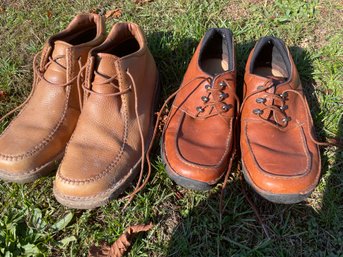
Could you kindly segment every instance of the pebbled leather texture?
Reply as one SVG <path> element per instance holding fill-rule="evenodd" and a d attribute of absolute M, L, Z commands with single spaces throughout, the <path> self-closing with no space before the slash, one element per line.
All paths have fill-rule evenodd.
<path fill-rule="evenodd" d="M 244 80 L 244 98 L 241 116 L 241 148 L 243 165 L 250 182 L 257 191 L 267 195 L 285 195 L 305 195 L 312 191 L 319 181 L 321 165 L 319 148 L 311 138 L 314 128 L 308 105 L 304 97 L 303 90 L 297 70 L 290 53 L 288 49 L 281 40 L 271 37 L 261 38 L 251 52 L 246 65 Z M 279 45 L 282 53 L 284 48 L 284 62 L 288 64 L 289 74 L 282 79 L 277 76 L 264 76 L 253 72 L 255 52 L 262 41 L 271 41 Z M 267 105 L 279 107 L 283 105 L 282 100 L 278 97 L 285 92 L 289 93 L 283 104 L 288 106 L 283 112 L 266 109 L 260 117 L 252 112 L 257 109 L 264 109 Z M 258 98 L 266 98 L 266 103 L 258 103 Z M 289 122 L 282 122 L 282 117 L 288 117 Z M 287 74 L 286 68 L 278 74 Z M 256 93 L 263 85 L 267 88 Z"/>
<path fill-rule="evenodd" d="M 85 64 L 89 50 L 103 42 L 105 35 L 105 27 L 104 20 L 101 16 L 94 14 L 82 14 L 75 17 L 65 30 L 51 37 L 43 48 L 39 67 L 41 75 L 33 89 L 32 95 L 21 111 L 7 127 L 0 137 L 0 176 L 5 173 L 11 182 L 11 176 L 16 177 L 16 181 L 20 182 L 22 176 L 31 173 L 39 173 L 41 168 L 53 160 L 57 160 L 64 151 L 66 145 L 74 130 L 80 113 L 76 82 L 76 77 L 79 73 L 80 65 Z"/>
<path fill-rule="evenodd" d="M 236 73 L 234 47 L 231 38 L 227 38 L 231 45 L 229 51 L 232 53 L 227 57 L 231 67 L 227 68 L 221 72 L 215 74 L 204 71 L 200 64 L 200 54 L 206 55 L 207 48 L 205 46 L 212 37 L 214 32 L 223 37 L 227 30 L 221 29 L 210 29 L 199 44 L 190 62 L 179 90 L 171 107 L 169 117 L 162 136 L 162 151 L 166 164 L 176 175 L 190 181 L 203 182 L 213 186 L 223 175 L 227 169 L 229 159 L 232 153 L 234 130 L 234 121 L 236 117 L 236 104 L 234 96 L 236 89 Z M 205 104 L 201 97 L 209 95 L 208 103 L 213 102 L 213 105 L 205 108 L 202 113 L 196 108 Z M 227 111 L 221 111 L 224 105 L 230 106 Z M 207 89 L 208 85 L 212 85 L 212 94 Z M 215 44 L 214 48 L 221 48 L 222 44 Z M 225 99 L 220 100 L 221 93 L 226 95 Z M 225 82 L 225 87 L 220 86 L 220 82 Z"/>
<path fill-rule="evenodd" d="M 149 143 L 151 128 L 158 74 L 155 62 L 148 48 L 144 34 L 138 25 L 131 23 L 116 23 L 104 43 L 91 51 L 87 62 L 86 77 L 84 86 L 90 90 L 84 93 L 83 108 L 77 126 L 69 143 L 63 160 L 58 171 L 54 185 L 54 192 L 60 202 L 72 207 L 81 208 L 76 202 L 84 203 L 83 208 L 90 208 L 104 204 L 101 202 L 88 205 L 87 201 L 108 193 L 108 198 L 115 193 L 117 185 L 121 185 L 140 162 L 142 155 L 142 140 L 139 132 L 138 121 L 141 125 L 145 146 Z M 136 106 L 137 108 L 139 120 L 136 115 Z"/>

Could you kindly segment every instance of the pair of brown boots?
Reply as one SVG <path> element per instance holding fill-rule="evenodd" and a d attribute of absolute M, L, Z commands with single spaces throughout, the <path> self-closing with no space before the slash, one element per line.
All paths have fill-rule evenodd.
<path fill-rule="evenodd" d="M 34 79 L 32 92 L 26 102 L 0 120 L 4 120 L 13 112 L 22 107 L 21 111 L 0 136 L 0 179 L 21 183 L 29 182 L 54 170 L 61 160 L 54 183 L 54 194 L 58 201 L 66 206 L 85 209 L 99 206 L 123 191 L 143 168 L 143 158 L 152 136 L 154 107 L 158 88 L 158 72 L 153 58 L 148 48 L 144 34 L 135 23 L 116 23 L 106 38 L 105 31 L 105 22 L 103 17 L 95 14 L 85 14 L 76 16 L 66 29 L 50 38 L 44 47 L 39 62 L 37 56 L 34 61 Z"/>

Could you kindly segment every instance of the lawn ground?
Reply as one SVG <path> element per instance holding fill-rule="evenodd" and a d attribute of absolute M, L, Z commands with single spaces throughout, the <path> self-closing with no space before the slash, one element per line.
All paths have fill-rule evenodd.
<path fill-rule="evenodd" d="M 0 182 L 0 256 L 86 256 L 89 247 L 102 241 L 114 242 L 128 225 L 152 222 L 156 225 L 151 231 L 137 238 L 128 256 L 190 256 L 199 257 L 226 256 L 333 257 L 343 256 L 343 153 L 335 148 L 322 149 L 322 177 L 317 188 L 305 203 L 290 205 L 279 205 L 270 203 L 258 196 L 244 183 L 240 183 L 240 174 L 234 169 L 225 192 L 225 208 L 223 216 L 219 215 L 219 201 L 220 185 L 208 192 L 193 192 L 174 185 L 166 174 L 156 148 L 153 158 L 154 170 L 148 186 L 140 192 L 126 210 L 121 211 L 127 200 L 115 200 L 106 206 L 94 210 L 84 211 L 67 209 L 57 203 L 52 194 L 52 184 L 54 174 L 26 185 L 22 185 Z M 50 0 L 0 0 L 0 116 L 4 114 L 22 102 L 31 90 L 33 55 L 40 50 L 44 42 L 48 37 L 64 28 L 77 13 L 90 11 L 97 12 L 120 8 L 122 16 L 109 19 L 107 25 L 108 31 L 113 23 L 120 21 L 132 21 L 140 24 L 147 35 L 150 48 L 156 60 L 161 75 L 164 99 L 178 87 L 197 43 L 209 27 L 227 27 L 233 31 L 237 53 L 239 87 L 241 88 L 245 62 L 254 42 L 262 36 L 273 35 L 282 38 L 290 47 L 306 91 L 319 138 L 343 136 L 343 89 L 342 2 L 338 0 L 326 1 L 274 0 L 211 1 L 167 0 L 144 1 Z M 243 195 L 243 186 L 260 214 L 265 231 Z M 6 123 L 2 123 L 0 129 L 5 129 Z"/>

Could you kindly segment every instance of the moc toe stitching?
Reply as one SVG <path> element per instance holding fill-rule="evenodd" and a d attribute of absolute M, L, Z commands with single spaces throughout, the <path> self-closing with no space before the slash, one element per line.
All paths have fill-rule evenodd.
<path fill-rule="evenodd" d="M 223 162 L 228 154 L 231 150 L 230 147 L 225 148 L 225 151 L 220 159 L 217 163 L 216 165 L 204 166 L 206 165 L 198 165 L 187 160 L 183 157 L 181 153 L 179 148 L 179 144 L 177 143 L 177 139 L 178 137 L 176 136 L 174 141 L 175 147 L 175 156 L 179 161 L 181 165 L 184 165 L 190 167 L 191 169 L 195 169 L 200 170 L 204 172 L 218 173 L 218 169 L 223 163 Z M 170 152 L 166 150 L 163 143 L 163 151 L 165 156 L 165 160 L 167 163 L 169 167 L 171 167 L 174 172 L 181 176 L 191 178 L 181 172 L 181 173 L 176 169 L 173 166 L 169 161 L 169 156 Z M 183 117 L 180 117 L 178 123 L 178 128 L 176 134 L 179 134 L 180 129 L 181 125 L 181 121 Z M 229 133 L 226 140 L 227 142 L 227 146 L 229 146 L 230 145 L 232 140 Z M 214 183 L 221 178 L 224 173 L 220 172 L 223 174 L 217 177 L 219 178 L 214 181 L 207 181 L 207 183 Z M 232 125 L 233 119 L 230 119 L 230 132 L 232 129 Z M 184 116 L 185 115 L 184 111 L 182 116 Z M 168 128 L 167 126 L 166 130 L 167 132 Z M 163 138 L 165 134 L 166 133 L 164 133 Z"/>
<path fill-rule="evenodd" d="M 28 175 L 36 173 L 38 171 L 45 166 L 47 165 L 45 164 L 44 164 L 40 166 L 30 170 L 26 171 L 24 171 L 20 172 L 20 175 Z M 10 173 L 6 171 L 2 170 L 0 170 L 0 174 L 1 173 L 11 176 L 14 174 L 12 173 Z"/>
<path fill-rule="evenodd" d="M 256 168 L 266 176 L 271 177 L 276 180 L 291 180 L 294 178 L 299 178 L 307 176 L 310 173 L 311 169 L 311 157 L 308 148 L 304 147 L 306 146 L 306 140 L 304 135 L 302 126 L 300 126 L 301 131 L 300 135 L 303 143 L 302 145 L 304 149 L 304 151 L 306 155 L 306 167 L 302 172 L 301 170 L 301 175 L 280 175 L 271 173 L 261 167 L 251 146 L 251 142 L 248 136 L 248 131 L 247 120 L 245 120 L 245 135 L 247 142 L 248 147 Z M 250 174 L 248 170 L 246 171 Z"/>
<path fill-rule="evenodd" d="M 178 137 L 180 130 L 181 126 L 181 122 L 184 118 L 185 117 L 185 113 L 183 111 L 183 113 L 179 119 L 178 122 L 178 126 L 176 134 L 175 132 L 176 136 L 174 138 L 175 150 L 176 156 L 180 162 L 190 167 L 199 169 L 204 170 L 211 170 L 212 168 L 212 166 L 208 166 L 198 165 L 194 163 L 192 163 L 185 159 L 180 152 L 178 141 Z M 164 151 L 167 159 L 168 159 L 168 155 L 167 151 Z M 177 174 L 182 175 L 178 171 L 173 169 Z"/>
<path fill-rule="evenodd" d="M 55 134 L 63 123 L 66 117 L 66 115 L 68 108 L 69 96 L 69 92 L 67 97 L 62 115 L 60 119 L 56 125 L 52 130 L 49 135 L 45 138 L 37 145 L 32 149 L 23 154 L 17 155 L 8 155 L 0 153 L 0 158 L 4 160 L 14 161 L 18 160 L 22 160 L 28 157 L 31 157 L 36 153 L 40 151 L 53 139 Z M 4 130 L 4 132 L 2 135 L 6 132 Z"/>
<path fill-rule="evenodd" d="M 205 170 L 212 170 L 221 166 L 225 158 L 229 152 L 229 147 L 225 148 L 225 151 L 219 161 L 214 165 L 203 165 L 194 163 L 189 161 L 182 156 L 179 146 L 178 141 L 178 137 L 179 136 L 175 137 L 175 143 L 177 151 L 176 150 L 176 155 L 180 161 L 184 163 L 186 165 L 191 166 L 189 167 Z M 231 128 L 230 131 L 227 136 L 226 140 L 227 142 L 228 147 L 229 146 L 231 142 L 230 138 L 231 138 L 230 134 L 231 132 Z M 177 134 L 179 134 L 181 123 L 180 121 Z M 230 122 L 232 125 L 232 118 Z"/>
<path fill-rule="evenodd" d="M 107 166 L 105 170 L 93 177 L 85 179 L 73 179 L 63 176 L 61 170 L 59 169 L 56 176 L 60 178 L 62 182 L 69 184 L 80 185 L 82 185 L 94 182 L 101 179 L 112 171 L 121 159 L 123 155 L 126 143 L 127 143 L 128 131 L 128 123 L 127 108 L 126 103 L 122 103 L 125 107 L 125 121 L 123 138 L 121 147 L 119 152 L 114 160 Z"/>
<path fill-rule="evenodd" d="M 107 189 L 96 194 L 89 196 L 73 196 L 65 194 L 61 192 L 54 186 L 54 191 L 61 197 L 72 200 L 82 200 L 93 199 L 97 198 L 101 196 L 105 196 L 109 194 L 116 186 L 121 184 L 121 183 L 127 179 L 127 177 L 123 177 L 121 180 L 111 183 Z M 130 174 L 126 175 L 129 176 Z"/>

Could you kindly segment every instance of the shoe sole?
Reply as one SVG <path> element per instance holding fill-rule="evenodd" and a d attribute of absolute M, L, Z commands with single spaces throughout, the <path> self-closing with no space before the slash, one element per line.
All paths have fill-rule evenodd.
<path fill-rule="evenodd" d="M 302 194 L 275 194 L 261 189 L 253 183 L 251 178 L 245 167 L 243 160 L 242 161 L 242 170 L 244 177 L 247 182 L 254 190 L 256 192 L 261 196 L 267 200 L 274 203 L 281 204 L 293 204 L 301 202 L 305 200 L 310 196 L 314 189 L 315 188 L 313 188 L 307 192 Z"/>
<path fill-rule="evenodd" d="M 132 182 L 137 176 L 140 169 L 141 159 L 129 170 L 126 177 L 123 178 L 118 182 L 114 184 L 108 189 L 94 196 L 84 197 L 74 197 L 65 195 L 59 192 L 53 186 L 53 192 L 58 202 L 67 207 L 77 209 L 93 209 L 102 206 L 106 204 L 113 199 L 116 198 L 126 190 L 130 186 Z M 152 139 L 154 128 L 154 123 L 155 119 L 154 115 L 154 111 L 158 106 L 158 100 L 160 93 L 161 88 L 159 76 L 158 74 L 154 95 L 154 100 L 152 113 L 151 124 L 149 134 L 149 139 L 147 142 L 146 146 L 150 145 Z"/>
<path fill-rule="evenodd" d="M 62 158 L 63 158 L 64 152 L 60 154 L 55 158 L 55 159 L 45 164 L 40 167 L 28 172 L 18 175 L 14 175 L 11 173 L 1 170 L 0 171 L 0 179 L 7 182 L 13 182 L 21 184 L 32 182 L 39 178 L 47 175 L 57 168 Z"/>
<path fill-rule="evenodd" d="M 177 184 L 188 189 L 199 191 L 207 191 L 213 188 L 215 186 L 214 185 L 199 181 L 188 178 L 180 175 L 175 172 L 170 166 L 167 161 L 166 156 L 163 150 L 163 147 L 162 142 L 163 136 L 160 138 L 162 138 L 160 142 L 160 152 L 162 159 L 162 161 L 165 167 L 167 173 L 170 178 Z"/>

